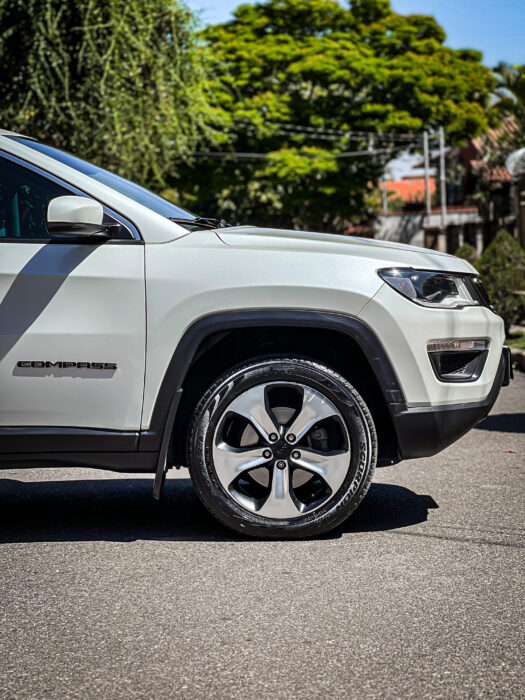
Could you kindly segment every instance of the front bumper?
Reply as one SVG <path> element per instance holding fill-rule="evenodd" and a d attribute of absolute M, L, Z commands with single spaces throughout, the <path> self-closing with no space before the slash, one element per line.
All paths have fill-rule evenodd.
<path fill-rule="evenodd" d="M 444 449 L 462 436 L 481 421 L 489 413 L 497 398 L 502 386 L 507 386 L 512 376 L 512 369 L 509 349 L 504 347 L 492 387 L 488 395 L 483 401 L 471 403 L 436 406 L 405 408 L 392 417 L 398 440 L 400 459 L 408 459 L 432 456 Z"/>
<path fill-rule="evenodd" d="M 371 328 L 376 329 L 398 378 L 407 407 L 452 406 L 484 401 L 491 390 L 501 357 L 501 348 L 504 342 L 504 328 L 502 319 L 487 307 L 466 307 L 462 309 L 431 309 L 420 306 L 403 297 L 388 285 L 384 285 L 364 308 L 359 317 Z M 490 340 L 490 346 L 483 370 L 478 377 L 467 381 L 443 381 L 437 377 L 427 350 L 428 342 L 444 339 L 467 339 L 484 338 Z"/>

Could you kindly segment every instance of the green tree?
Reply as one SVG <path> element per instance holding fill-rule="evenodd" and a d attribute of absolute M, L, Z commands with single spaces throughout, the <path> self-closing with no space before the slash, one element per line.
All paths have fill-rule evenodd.
<path fill-rule="evenodd" d="M 497 312 L 504 319 L 506 336 L 509 334 L 510 325 L 522 321 L 525 317 L 525 296 L 516 292 L 525 292 L 525 251 L 517 241 L 505 229 L 500 229 L 481 257 L 476 263 L 476 267 L 480 273 L 480 277 Z"/>
<path fill-rule="evenodd" d="M 476 255 L 476 251 L 474 247 L 468 243 L 465 243 L 457 249 L 455 253 L 456 256 L 466 260 L 473 265 L 475 262 L 477 257 Z"/>
<path fill-rule="evenodd" d="M 494 99 L 488 111 L 489 118 L 500 123 L 500 127 L 496 132 L 496 137 L 486 138 L 484 145 L 484 154 L 485 160 L 494 165 L 503 165 L 506 159 L 511 152 L 523 146 L 523 134 L 525 130 L 525 65 L 510 65 L 502 62 L 494 69 L 497 81 L 494 91 Z"/>
<path fill-rule="evenodd" d="M 201 158 L 181 176 L 191 205 L 232 220 L 315 228 L 319 230 L 341 230 L 345 219 L 367 218 L 372 212 L 369 202 L 385 162 L 408 145 L 399 138 L 393 145 L 390 135 L 444 125 L 452 142 L 472 137 L 487 128 L 486 104 L 495 81 L 489 70 L 480 64 L 481 54 L 470 50 L 454 50 L 444 46 L 445 33 L 432 17 L 417 15 L 401 16 L 392 11 L 388 0 L 354 0 L 348 10 L 334 0 L 268 0 L 262 3 L 241 5 L 230 22 L 205 29 L 203 36 L 225 69 L 224 77 L 213 86 L 219 103 L 228 111 L 231 122 L 228 146 L 221 149 L 252 156 Z M 348 136 L 347 132 L 380 132 L 372 140 L 365 134 Z M 377 152 L 372 156 L 361 153 L 369 149 Z"/>
<path fill-rule="evenodd" d="M 211 63 L 209 53 L 195 35 L 192 15 L 184 5 L 176 0 L 86 0 L 82 2 L 64 2 L 60 0 L 0 0 L 0 64 L 2 68 L 0 87 L 0 119 L 4 127 L 34 136 L 146 184 L 156 182 L 160 186 L 176 158 L 187 157 L 203 135 L 213 142 L 221 112 L 209 104 L 208 75 Z"/>
<path fill-rule="evenodd" d="M 497 79 L 497 83 L 494 92 L 496 99 L 491 106 L 491 111 L 501 118 L 510 117 L 516 126 L 511 132 L 515 139 L 516 143 L 521 139 L 525 128 L 525 65 L 511 65 L 501 62 L 495 69 Z"/>
<path fill-rule="evenodd" d="M 511 65 L 501 62 L 494 70 L 497 81 L 493 93 L 493 98 L 487 111 L 487 115 L 491 123 L 497 127 L 483 137 L 479 146 L 481 155 L 475 167 L 474 199 L 477 200 L 481 216 L 488 221 L 494 214 L 500 223 L 511 214 L 513 208 L 511 199 L 502 199 L 495 194 L 491 174 L 495 167 L 504 166 L 509 154 L 523 146 L 523 135 L 525 128 L 525 65 Z M 491 213 L 491 206 L 496 206 L 496 210 Z"/>

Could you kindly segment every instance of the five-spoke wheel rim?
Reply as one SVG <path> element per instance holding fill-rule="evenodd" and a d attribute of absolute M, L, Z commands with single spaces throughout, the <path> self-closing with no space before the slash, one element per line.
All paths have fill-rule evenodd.
<path fill-rule="evenodd" d="M 326 396 L 309 386 L 293 382 L 271 382 L 254 386 L 239 395 L 227 406 L 218 422 L 213 439 L 213 463 L 218 478 L 223 488 L 240 506 L 263 517 L 274 519 L 287 519 L 297 518 L 320 508 L 340 489 L 348 473 L 351 462 L 351 447 L 349 433 L 340 411 Z"/>

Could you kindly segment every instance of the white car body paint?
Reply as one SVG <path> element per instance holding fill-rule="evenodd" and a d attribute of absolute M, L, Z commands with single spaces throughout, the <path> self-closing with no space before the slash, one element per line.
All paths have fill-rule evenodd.
<path fill-rule="evenodd" d="M 383 283 L 376 270 L 394 266 L 471 273 L 475 270 L 465 261 L 437 252 L 401 244 L 321 234 L 243 227 L 191 232 L 128 197 L 78 171 L 5 136 L 0 133 L 0 157 L 2 150 L 61 179 L 134 223 L 145 245 L 109 244 L 92 249 L 73 244 L 54 246 L 3 240 L 0 247 L 0 338 L 6 351 L 0 359 L 0 425 L 70 426 L 123 430 L 148 429 L 165 370 L 183 334 L 195 321 L 215 312 L 252 309 L 303 309 L 335 312 L 361 318 L 379 337 L 403 388 L 408 406 L 427 406 L 481 401 L 488 395 L 501 355 L 504 323 L 487 308 L 428 309 L 411 302 Z M 483 336 L 491 341 L 489 355 L 481 376 L 475 382 L 447 383 L 437 380 L 425 349 L 429 339 Z M 18 373 L 17 360 L 104 360 L 119 365 L 113 374 L 50 372 Z M 45 304 L 30 296 L 27 310 L 13 303 L 16 291 L 34 285 L 49 296 Z"/>
<path fill-rule="evenodd" d="M 141 415 L 145 362 L 145 323 L 144 246 L 93 246 L 65 244 L 51 246 L 31 243 L 3 242 L 0 246 L 0 425 L 91 427 L 127 430 L 139 428 Z M 17 368 L 18 361 L 84 361 L 117 363 L 117 371 L 49 368 L 45 370 Z"/>
<path fill-rule="evenodd" d="M 363 310 L 360 316 L 370 327 L 376 329 L 403 387 L 408 406 L 441 405 L 481 401 L 489 394 L 500 360 L 504 337 L 503 321 L 487 308 L 471 307 L 460 309 L 430 309 L 413 303 L 385 284 Z M 426 348 L 429 340 L 450 338 L 489 338 L 490 344 L 487 362 L 477 381 L 452 383 L 438 381 L 431 367 Z"/>
<path fill-rule="evenodd" d="M 67 196 L 57 197 L 48 204 L 47 217 L 48 222 L 64 222 L 68 223 L 75 222 L 88 223 L 96 225 L 102 224 L 103 218 L 103 208 L 100 203 L 92 199 L 85 197 Z"/>

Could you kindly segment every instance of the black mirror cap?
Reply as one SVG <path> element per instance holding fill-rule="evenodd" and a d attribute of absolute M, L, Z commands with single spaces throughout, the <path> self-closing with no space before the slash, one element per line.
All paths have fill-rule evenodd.
<path fill-rule="evenodd" d="M 97 224 L 77 222 L 51 222 L 47 221 L 46 226 L 47 230 L 51 237 L 56 240 L 85 241 L 85 242 L 106 240 L 112 238 L 118 230 L 118 224 Z"/>

